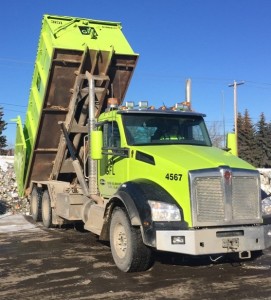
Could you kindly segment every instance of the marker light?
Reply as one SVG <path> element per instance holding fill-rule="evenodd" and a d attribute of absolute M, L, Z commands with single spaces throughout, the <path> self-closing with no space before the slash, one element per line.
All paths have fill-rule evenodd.
<path fill-rule="evenodd" d="M 183 105 L 183 110 L 187 111 L 191 111 L 191 103 L 188 101 L 184 101 L 180 104 Z"/>
<path fill-rule="evenodd" d="M 183 110 L 183 105 L 179 103 L 176 103 L 173 109 L 174 110 Z"/>
<path fill-rule="evenodd" d="M 107 102 L 107 106 L 110 108 L 114 108 L 118 107 L 119 103 L 119 102 L 118 98 L 108 98 Z"/>
<path fill-rule="evenodd" d="M 148 101 L 139 101 L 139 105 L 138 103 L 139 107 L 139 109 L 147 109 L 148 107 Z"/>
<path fill-rule="evenodd" d="M 134 102 L 132 101 L 127 101 L 126 104 L 127 109 L 133 109 L 134 107 Z"/>

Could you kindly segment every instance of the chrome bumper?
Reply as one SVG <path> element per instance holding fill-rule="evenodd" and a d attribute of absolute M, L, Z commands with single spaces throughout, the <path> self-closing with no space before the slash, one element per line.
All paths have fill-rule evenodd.
<path fill-rule="evenodd" d="M 156 231 L 156 246 L 157 250 L 194 255 L 202 255 L 237 252 L 262 250 L 271 246 L 271 225 L 264 225 L 260 226 L 239 226 L 228 228 L 217 228 L 193 230 L 162 231 Z"/>

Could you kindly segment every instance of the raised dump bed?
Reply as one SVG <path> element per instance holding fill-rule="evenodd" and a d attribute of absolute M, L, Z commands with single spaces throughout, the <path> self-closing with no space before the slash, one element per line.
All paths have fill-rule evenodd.
<path fill-rule="evenodd" d="M 96 117 L 104 110 L 107 98 L 111 97 L 118 98 L 121 104 L 124 98 L 137 61 L 138 55 L 134 53 L 122 32 L 120 22 L 110 22 L 79 18 L 44 15 L 42 25 L 37 55 L 24 126 L 19 116 L 17 120 L 17 132 L 15 150 L 15 168 L 20 195 L 27 193 L 31 180 L 38 181 L 53 179 L 57 179 L 61 168 L 65 168 L 61 165 L 66 154 L 61 137 L 62 133 L 59 122 L 64 122 L 73 139 L 78 140 L 77 134 L 81 136 L 86 130 L 82 127 L 86 127 L 88 116 L 86 108 L 88 104 L 88 94 L 81 92 L 89 87 L 81 86 L 86 84 L 82 79 L 86 72 L 103 77 L 107 76 L 108 79 L 99 81 L 96 88 Z M 75 147 L 79 147 L 80 143 L 76 142 Z M 78 88 L 81 93 L 78 98 Z M 57 154 L 57 166 L 55 163 Z"/>

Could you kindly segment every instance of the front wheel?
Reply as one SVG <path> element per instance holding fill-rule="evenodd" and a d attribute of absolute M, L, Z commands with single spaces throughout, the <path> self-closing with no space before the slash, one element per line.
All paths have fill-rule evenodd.
<path fill-rule="evenodd" d="M 52 210 L 50 198 L 48 190 L 44 191 L 42 198 L 42 219 L 43 225 L 47 228 L 53 227 L 52 226 Z"/>
<path fill-rule="evenodd" d="M 128 217 L 125 211 L 121 207 L 116 207 L 113 212 L 110 227 L 110 242 L 112 255 L 115 263 L 120 270 L 126 272 L 135 272 L 144 271 L 150 268 L 153 262 L 152 255 L 152 250 L 144 244 L 142 238 L 141 234 L 140 229 L 132 226 Z"/>

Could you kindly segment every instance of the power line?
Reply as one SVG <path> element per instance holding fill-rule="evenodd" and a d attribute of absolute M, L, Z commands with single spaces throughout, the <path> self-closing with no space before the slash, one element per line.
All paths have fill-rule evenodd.
<path fill-rule="evenodd" d="M 11 106 L 24 107 L 28 107 L 25 105 L 19 105 L 13 104 L 2 102 L 0 102 L 0 105 L 7 105 Z"/>
<path fill-rule="evenodd" d="M 271 86 L 271 83 L 265 83 L 261 82 L 249 81 L 246 80 L 246 83 L 258 84 L 262 85 L 266 85 Z"/>
<path fill-rule="evenodd" d="M 4 109 L 4 111 L 9 111 L 21 113 L 25 113 L 25 111 L 21 111 L 9 109 Z"/>
<path fill-rule="evenodd" d="M 5 58 L 0 58 L 0 61 L 9 62 L 19 63 L 26 64 L 33 64 L 33 62 L 20 60 Z"/>
<path fill-rule="evenodd" d="M 183 78 L 187 78 L 187 75 L 181 74 L 175 75 L 177 74 L 170 74 L 172 75 L 161 73 L 163 72 L 154 72 L 156 73 L 150 72 L 138 71 L 138 73 L 141 77 L 142 76 L 153 78 L 162 78 L 160 77 L 167 78 L 171 78 L 176 79 L 178 80 Z M 200 76 L 194 75 L 196 76 L 191 75 L 190 77 L 194 80 L 213 82 L 217 82 L 216 81 L 223 83 L 221 82 L 227 82 L 231 80 L 232 79 L 227 78 L 217 77 L 210 77 Z M 271 87 L 271 83 L 265 82 L 258 82 L 250 80 L 246 80 L 244 81 L 250 85 L 259 85 L 266 86 L 266 88 L 267 88 Z M 258 87 L 260 86 L 255 86 Z"/>

